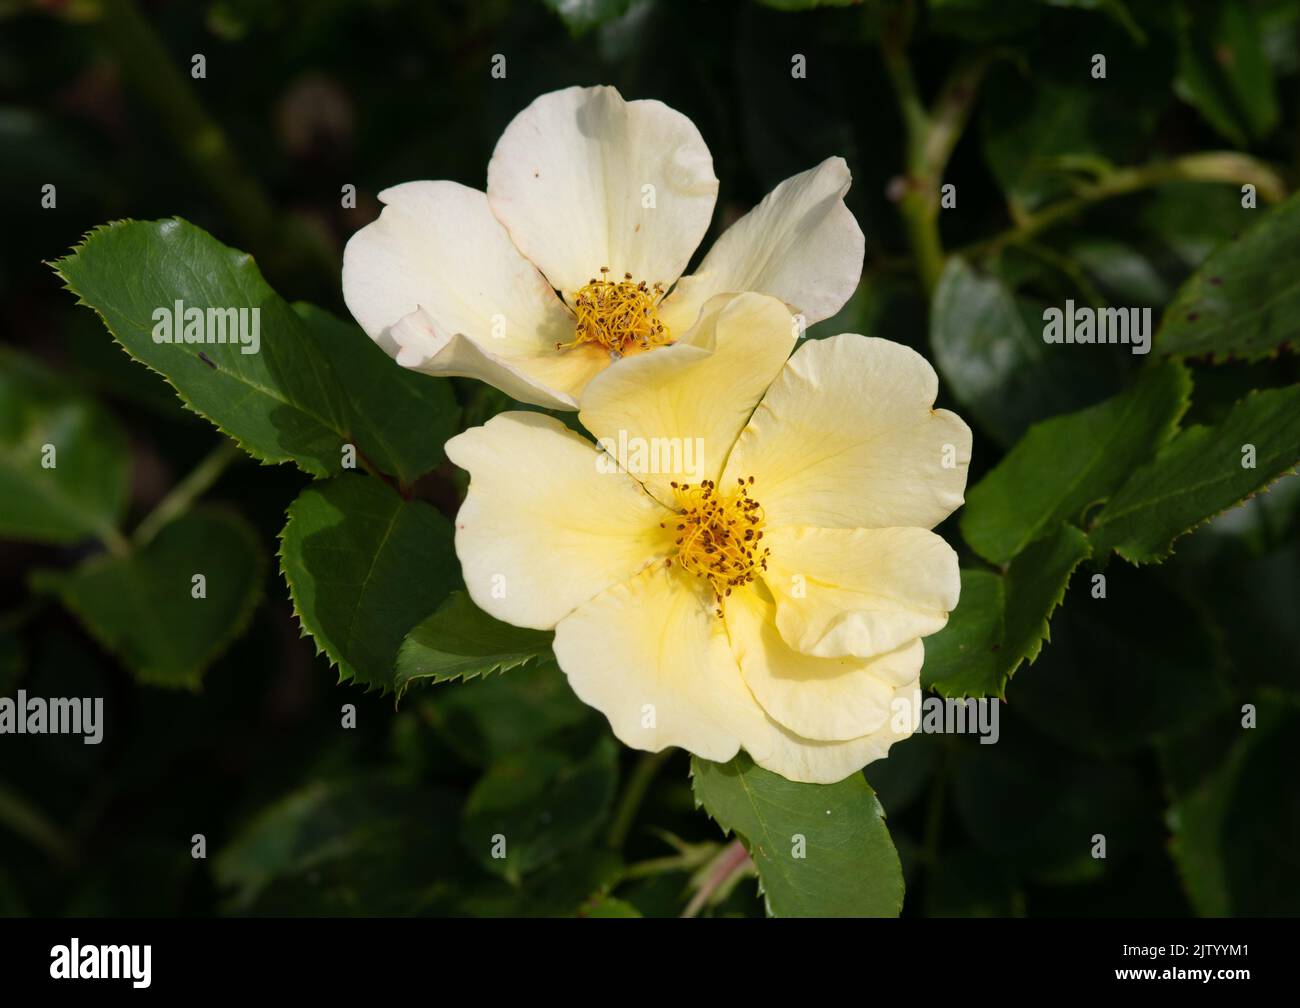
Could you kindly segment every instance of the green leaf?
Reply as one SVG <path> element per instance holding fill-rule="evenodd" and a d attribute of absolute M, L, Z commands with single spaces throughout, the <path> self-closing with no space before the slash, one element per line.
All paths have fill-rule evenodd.
<path fill-rule="evenodd" d="M 127 504 L 128 448 L 126 438 L 115 419 L 93 401 L 70 393 L 59 379 L 28 358 L 9 349 L 0 349 L 0 502 L 0 537 L 64 544 L 73 543 L 92 536 L 114 536 Z M 50 456 L 45 445 L 54 447 Z"/>
<path fill-rule="evenodd" d="M 1097 296 L 1112 305 L 1158 305 L 1166 303 L 1172 295 L 1173 288 L 1147 255 L 1134 242 L 1109 236 L 1083 234 L 1064 238 L 1061 253 L 1065 262 L 1077 263 L 1089 280 L 1096 285 Z"/>
<path fill-rule="evenodd" d="M 946 696 L 1005 696 L 1006 683 L 1024 661 L 1034 662 L 1049 635 L 1049 618 L 1063 598 L 1073 571 L 1091 553 L 1087 536 L 1073 526 L 1062 524 L 1051 534 L 1024 549 L 1003 574 L 963 568 L 961 598 L 946 627 L 926 640 L 926 658 L 922 673 L 922 684 Z"/>
<path fill-rule="evenodd" d="M 1165 311 L 1154 345 L 1163 353 L 1181 356 L 1209 355 L 1220 361 L 1230 358 L 1258 359 L 1274 353 L 1281 344 L 1300 338 L 1300 193 L 1264 213 L 1247 232 L 1217 249 L 1183 285 Z M 1241 210 L 1246 217 L 1259 211 Z"/>
<path fill-rule="evenodd" d="M 443 445 L 456 432 L 459 410 L 448 378 L 437 378 L 400 367 L 354 323 L 344 321 L 316 306 L 299 302 L 292 307 L 309 328 L 316 343 L 344 383 L 346 424 L 356 443 L 377 468 L 407 484 L 436 467 L 444 459 Z"/>
<path fill-rule="evenodd" d="M 1241 710 L 1227 709 L 1220 731 L 1229 746 L 1204 772 L 1188 772 L 1208 747 L 1206 733 L 1199 730 L 1160 750 L 1172 801 L 1167 818 L 1173 837 L 1170 848 L 1192 904 L 1199 914 L 1207 916 L 1287 916 L 1294 913 L 1294 895 L 1300 885 L 1300 861 L 1294 841 L 1296 825 L 1300 820 L 1300 790 L 1288 785 L 1279 786 L 1279 772 L 1288 777 L 1300 761 L 1300 709 L 1278 698 L 1265 695 L 1257 706 L 1255 727 L 1243 727 Z"/>
<path fill-rule="evenodd" d="M 1086 509 L 1110 496 L 1139 464 L 1149 459 L 1172 435 L 1189 402 L 1191 379 L 1184 366 L 1167 362 L 1144 373 L 1134 388 L 1093 407 L 1036 424 L 990 473 L 969 491 L 960 522 L 963 535 L 972 548 L 992 564 L 1007 563 L 1031 542 L 1053 531 L 1063 521 L 1081 525 Z"/>
<path fill-rule="evenodd" d="M 1072 573 L 1079 563 L 1091 555 L 1087 537 L 1076 528 L 1066 525 L 1022 552 L 1007 570 L 1006 602 L 1003 620 L 1006 675 L 1011 676 L 1022 659 L 1032 663 L 1037 657 L 1044 641 L 1050 639 L 1048 622 L 1053 611 L 1063 598 Z"/>
<path fill-rule="evenodd" d="M 194 412 L 178 408 L 176 392 L 163 377 L 133 360 L 106 332 L 103 322 L 95 313 L 74 309 L 61 314 L 56 341 L 61 348 L 60 375 L 65 384 L 71 382 L 104 401 L 123 404 L 133 409 L 147 410 L 155 418 L 162 418 L 171 430 L 188 426 L 197 431 L 207 426 L 207 422 Z"/>
<path fill-rule="evenodd" d="M 341 446 L 348 441 L 344 393 L 335 374 L 298 314 L 267 285 L 250 256 L 227 247 L 202 230 L 179 218 L 151 222 L 121 221 L 95 229 L 70 255 L 52 264 L 69 289 L 101 316 L 111 333 L 128 353 L 169 380 L 187 407 L 209 419 L 256 459 L 273 463 L 292 461 L 311 475 L 322 476 L 341 471 Z M 179 299 L 186 309 L 259 309 L 259 352 L 247 353 L 239 341 L 222 344 L 155 343 L 155 310 L 172 308 Z"/>
<path fill-rule="evenodd" d="M 934 295 L 930 338 L 936 366 L 959 403 L 984 429 L 1003 445 L 1012 445 L 1033 422 L 1096 402 L 1110 392 L 1109 361 L 1089 348 L 1043 343 L 1042 305 L 1018 298 L 995 276 L 978 273 L 961 258 L 950 258 Z"/>
<path fill-rule="evenodd" d="M 74 252 L 54 265 L 69 287 L 100 314 L 117 340 L 131 355 L 168 379 L 188 407 L 209 419 L 255 457 L 266 462 L 292 461 L 314 476 L 337 474 L 343 470 L 343 445 L 352 443 L 378 468 L 409 484 L 442 461 L 442 445 L 455 428 L 458 411 L 448 382 L 401 369 L 357 327 L 307 303 L 290 306 L 265 284 L 251 257 L 228 248 L 186 221 L 174 219 L 155 222 L 121 222 L 93 231 Z M 178 299 L 187 308 L 255 308 L 260 312 L 257 351 L 249 354 L 238 342 L 219 344 L 155 343 L 155 310 L 172 307 Z M 122 264 L 132 264 L 130 283 L 123 281 Z"/>
<path fill-rule="evenodd" d="M 901 866 L 884 820 L 884 810 L 861 773 L 856 773 L 833 785 L 798 784 L 758 767 L 743 752 L 724 765 L 692 757 L 692 776 L 696 802 L 727 832 L 737 833 L 756 864 L 769 915 L 781 917 L 896 917 L 901 910 L 904 888 Z"/>
<path fill-rule="evenodd" d="M 961 590 L 958 604 L 942 631 L 925 639 L 925 656 L 922 672 L 922 685 L 949 695 L 1001 695 L 1005 679 L 1003 657 L 1000 653 L 1004 637 L 1005 598 L 1007 575 L 979 569 L 961 568 Z"/>
<path fill-rule="evenodd" d="M 35 587 L 56 592 L 63 603 L 80 618 L 94 637 L 128 667 L 141 682 L 159 686 L 197 688 L 208 665 L 244 631 L 262 591 L 264 560 L 256 534 L 241 517 L 220 510 L 199 508 L 163 527 L 151 542 L 127 557 L 101 556 L 72 572 L 37 571 L 32 578 Z M 194 576 L 203 574 L 206 597 L 195 598 Z"/>
<path fill-rule="evenodd" d="M 514 883 L 573 848 L 587 844 L 609 812 L 617 780 L 617 747 L 608 734 L 600 738 L 588 756 L 576 761 L 567 753 L 546 748 L 524 749 L 495 761 L 472 789 L 462 813 L 461 836 L 465 848 L 487 870 Z"/>
<path fill-rule="evenodd" d="M 1300 384 L 1282 388 L 1256 391 L 1234 405 L 1226 418 L 1216 426 L 1189 426 L 1161 448 L 1154 460 L 1136 470 L 1097 514 L 1090 532 L 1095 552 L 1099 557 L 1112 550 L 1131 563 L 1147 563 L 1162 560 L 1171 552 L 1174 540 L 1268 485 L 1300 463 Z M 1246 445 L 1254 446 L 1254 467 L 1247 467 Z"/>
<path fill-rule="evenodd" d="M 1199 0 L 1194 6 L 1182 5 L 1179 20 L 1179 76 L 1174 85 L 1177 92 L 1203 114 L 1206 120 L 1236 147 L 1244 148 L 1267 135 L 1277 123 L 1279 109 L 1271 70 L 1263 48 L 1261 27 L 1253 5 L 1235 0 Z"/>
<path fill-rule="evenodd" d="M 395 685 L 400 694 L 416 679 L 428 679 L 435 683 L 457 679 L 466 680 L 520 667 L 550 652 L 553 634 L 514 626 L 495 619 L 478 608 L 464 591 L 452 593 L 442 606 L 407 634 L 398 652 Z"/>
<path fill-rule="evenodd" d="M 280 561 L 300 623 L 339 671 L 339 679 L 386 691 L 394 688 L 394 662 L 405 634 L 442 601 L 459 576 L 452 545 L 452 526 L 426 502 L 404 500 L 378 479 L 351 474 L 305 489 L 289 507 L 288 520 L 280 536 Z"/>
<path fill-rule="evenodd" d="M 443 740 L 468 762 L 487 765 L 498 757 L 541 744 L 563 733 L 603 730 L 604 721 L 594 710 L 578 700 L 555 661 L 549 657 L 513 669 L 510 675 L 482 677 L 436 694 L 436 700 L 427 693 L 415 697 Z"/>
<path fill-rule="evenodd" d="M 98 313 L 124 350 L 169 381 L 185 405 L 234 438 L 246 452 L 267 463 L 291 461 L 316 477 L 343 471 L 343 444 L 353 444 L 377 467 L 408 484 L 441 462 L 443 442 L 455 429 L 457 408 L 447 380 L 431 378 L 400 368 L 356 326 L 309 304 L 289 305 L 267 285 L 250 256 L 229 248 L 189 222 L 177 218 L 151 222 L 123 221 L 93 230 L 71 254 L 53 265 L 70 289 Z M 248 353 L 237 341 L 220 344 L 155 343 L 155 310 L 172 307 L 179 299 L 187 309 L 256 308 L 259 313 L 257 352 Z"/>

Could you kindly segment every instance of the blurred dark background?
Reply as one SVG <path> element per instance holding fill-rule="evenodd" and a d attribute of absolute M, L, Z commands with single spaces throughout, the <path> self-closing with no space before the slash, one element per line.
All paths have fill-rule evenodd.
<path fill-rule="evenodd" d="M 347 236 L 378 214 L 377 191 L 404 180 L 450 178 L 481 189 L 493 143 L 511 117 L 540 93 L 574 84 L 614 83 L 627 98 L 657 97 L 693 118 L 711 148 L 722 190 L 711 237 L 783 179 L 837 153 L 854 171 L 849 203 L 868 238 L 862 290 L 822 331 L 879 334 L 927 350 L 927 308 L 891 198 L 906 155 L 897 104 L 878 51 L 886 3 L 785 12 L 800 3 L 324 0 L 317 2 L 0 2 L 0 321 L 5 339 L 108 408 L 131 437 L 131 522 L 138 520 L 221 439 L 156 376 L 129 359 L 46 266 L 102 221 L 180 215 L 254 255 L 274 288 L 342 313 L 338 265 Z M 92 550 L 0 542 L 0 691 L 105 697 L 112 719 L 102 746 L 54 736 L 0 740 L 0 914 L 411 913 L 571 913 L 620 870 L 571 849 L 518 886 L 492 876 L 460 844 L 458 810 L 485 765 L 548 732 L 593 737 L 603 724 L 554 681 L 538 677 L 414 691 L 400 703 L 344 684 L 300 632 L 272 555 L 287 505 L 307 479 L 292 468 L 239 463 L 205 497 L 239 511 L 257 527 L 267 555 L 264 595 L 245 634 L 214 662 L 195 692 L 141 686 L 60 607 L 29 589 L 31 570 L 72 566 Z M 909 876 L 905 914 L 1164 915 L 1300 912 L 1300 813 L 1295 800 L 1300 498 L 1294 478 L 1180 543 L 1175 559 L 1156 569 L 1112 564 L 1112 593 L 1126 600 L 1101 621 L 1073 595 L 1052 625 L 1052 644 L 1013 680 L 995 747 L 966 738 L 916 736 L 869 770 Z M 1300 4 L 1250 3 L 1249 45 L 1231 51 L 1267 84 L 1229 94 L 1218 117 L 1188 88 L 1189 60 L 1225 41 L 1226 4 L 946 1 L 915 5 L 913 56 L 920 90 L 930 96 L 959 61 L 986 56 L 993 64 L 945 178 L 958 183 L 960 206 L 941 220 L 950 250 L 991 237 L 1054 194 L 1042 150 L 1129 164 L 1196 150 L 1245 149 L 1294 185 L 1300 161 Z M 992 266 L 1028 305 L 1093 290 L 1118 303 L 1160 304 L 1235 225 L 1238 188 L 1181 184 L 1107 202 L 1044 236 L 1038 250 L 1010 250 Z M 684 755 L 662 768 L 631 830 L 622 861 L 638 863 L 723 839 L 692 802 Z M 1294 355 L 1256 363 L 1197 367 L 1193 420 L 1217 415 L 1247 389 L 1297 380 Z M 692 878 L 685 869 L 622 879 L 617 892 L 644 913 L 680 913 Z M 1243 749 L 1232 720 L 1243 701 L 1261 705 L 1261 741 Z M 752 882 L 743 881 L 715 912 L 762 914 Z M 1057 413 L 1103 398 L 1124 378 L 1120 373 L 1057 402 Z M 976 419 L 975 481 L 1003 448 Z M 450 513 L 458 496 L 450 470 L 419 489 Z M 1111 79 L 1092 90 L 1083 68 L 1092 52 L 1110 53 Z M 483 404 L 469 382 L 456 388 L 470 418 Z M 1092 834 L 1108 835 L 1107 860 L 1087 855 Z M 791 54 L 807 56 L 807 79 L 791 79 Z M 341 704 L 357 705 L 357 728 L 340 727 Z M 208 859 L 191 858 L 192 834 L 207 836 Z M 341 188 L 356 185 L 356 209 L 342 208 Z M 41 207 L 44 184 L 57 185 L 57 206 Z M 494 54 L 506 57 L 505 79 L 490 76 Z M 190 76 L 193 55 L 206 58 L 206 78 Z M 586 27 L 586 11 L 618 16 Z"/>

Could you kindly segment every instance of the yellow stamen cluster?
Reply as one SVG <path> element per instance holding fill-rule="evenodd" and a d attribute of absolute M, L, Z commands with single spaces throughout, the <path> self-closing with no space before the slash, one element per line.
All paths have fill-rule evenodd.
<path fill-rule="evenodd" d="M 656 306 L 663 292 L 661 283 L 649 285 L 644 281 L 634 281 L 629 273 L 620 281 L 608 280 L 609 267 L 601 267 L 601 278 L 593 278 L 576 293 L 574 303 L 576 318 L 575 338 L 568 343 L 557 343 L 557 350 L 587 345 L 598 345 L 619 357 L 672 343 L 667 327 L 659 318 Z"/>
<path fill-rule="evenodd" d="M 673 527 L 677 549 L 677 563 L 685 570 L 709 581 L 718 604 L 717 615 L 723 616 L 722 603 L 734 589 L 753 582 L 759 570 L 766 570 L 769 550 L 762 545 L 764 517 L 761 505 L 748 496 L 751 477 L 738 479 L 739 486 L 729 495 L 721 494 L 712 480 L 705 480 L 697 485 L 671 483 L 677 498 L 678 517 L 675 523 L 660 523 L 663 528 Z"/>

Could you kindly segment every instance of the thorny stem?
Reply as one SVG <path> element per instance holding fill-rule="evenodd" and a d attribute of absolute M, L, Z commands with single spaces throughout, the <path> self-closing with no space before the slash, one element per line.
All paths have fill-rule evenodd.
<path fill-rule="evenodd" d="M 405 501 L 412 500 L 413 492 L 410 486 L 403 482 L 382 472 L 359 447 L 356 447 L 356 457 L 363 470 L 368 474 L 386 484 L 397 492 Z"/>
<path fill-rule="evenodd" d="M 1185 181 L 1255 185 L 1260 196 L 1267 202 L 1277 202 L 1286 196 L 1286 186 L 1280 176 L 1267 164 L 1247 155 L 1235 152 L 1202 152 L 1181 156 L 1168 161 L 1111 171 L 1096 182 L 1080 186 L 1073 197 L 1059 201 L 1023 218 L 1019 223 L 1001 234 L 960 250 L 965 255 L 993 255 L 1009 245 L 1024 243 L 1049 228 L 1074 217 L 1097 203 L 1170 182 Z"/>
<path fill-rule="evenodd" d="M 140 523 L 132 537 L 136 547 L 144 546 L 167 524 L 187 511 L 197 499 L 211 487 L 230 463 L 242 457 L 242 452 L 234 442 L 223 438 L 221 442 L 185 477 L 178 483 Z"/>
<path fill-rule="evenodd" d="M 620 881 L 625 881 L 675 872 L 690 872 L 697 864 L 687 855 L 672 855 L 636 862 L 625 867 L 620 875 Z"/>
<path fill-rule="evenodd" d="M 899 208 L 908 241 L 914 256 L 919 277 L 927 294 L 932 294 L 942 273 L 945 258 L 937 223 L 937 216 L 929 207 L 926 193 L 911 188 L 899 199 Z"/>
<path fill-rule="evenodd" d="M 929 111 L 920 98 L 906 53 L 912 16 L 910 1 L 891 7 L 883 25 L 881 45 L 883 60 L 897 98 L 906 136 L 906 176 L 897 202 L 916 270 L 927 293 L 932 293 L 942 272 L 945 256 L 938 225 L 939 193 L 944 169 L 968 121 L 980 83 L 994 55 L 986 54 L 952 74 Z M 1286 184 L 1272 167 L 1250 156 L 1235 152 L 1201 152 L 1143 166 L 1105 171 L 1093 182 L 1079 185 L 1074 195 L 1026 216 L 1002 234 L 959 250 L 964 255 L 995 255 L 1008 245 L 1026 242 L 1047 229 L 1072 218 L 1097 203 L 1170 182 L 1189 181 L 1254 185 L 1266 202 L 1276 202 L 1286 197 Z"/>
<path fill-rule="evenodd" d="M 713 870 L 692 898 L 680 916 L 684 918 L 695 918 L 707 904 L 711 896 L 734 876 L 748 867 L 751 861 L 748 853 L 738 838 L 728 846 L 719 857 Z"/>
<path fill-rule="evenodd" d="M 658 772 L 675 751 L 671 746 L 655 753 L 646 753 L 641 756 L 628 779 L 606 837 L 607 846 L 618 849 L 622 847 L 649 786 Z"/>
<path fill-rule="evenodd" d="M 106 526 L 99 532 L 98 537 L 101 543 L 109 553 L 116 557 L 125 557 L 131 553 L 131 545 L 117 528 L 110 526 Z"/>
<path fill-rule="evenodd" d="M 922 148 L 922 164 L 935 177 L 931 180 L 936 188 L 940 184 L 942 174 L 970 119 L 981 84 L 996 54 L 990 52 L 981 54 L 968 63 L 957 67 L 945 83 L 936 100 Z"/>
<path fill-rule="evenodd" d="M 904 125 L 909 166 L 921 160 L 923 139 L 929 129 L 929 117 L 919 96 L 906 54 L 906 49 L 910 35 L 912 10 L 910 2 L 892 8 L 886 16 L 882 29 L 881 47 L 884 65 L 895 91 Z"/>
<path fill-rule="evenodd" d="M 881 40 L 882 58 L 897 98 L 906 138 L 906 164 L 902 190 L 897 196 L 899 211 L 917 272 L 928 295 L 933 292 L 942 272 L 945 258 L 938 222 L 940 186 L 944 170 L 971 114 L 978 88 L 992 58 L 989 53 L 956 70 L 943 87 L 931 110 L 927 110 L 918 92 L 906 53 L 910 32 L 911 4 L 892 7 L 885 20 Z"/>

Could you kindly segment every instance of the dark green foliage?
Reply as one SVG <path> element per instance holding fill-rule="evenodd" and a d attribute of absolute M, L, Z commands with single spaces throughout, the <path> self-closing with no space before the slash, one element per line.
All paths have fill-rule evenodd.
<path fill-rule="evenodd" d="M 5 105 L 0 110 L 0 298 L 9 346 L 0 351 L 0 696 L 103 697 L 106 739 L 0 734 L 0 915 L 806 915 L 1298 915 L 1296 764 L 1300 724 L 1300 477 L 1300 196 L 1294 196 L 1300 116 L 1300 0 L 866 0 L 571 0 L 158 5 L 110 0 L 97 24 L 75 3 L 0 14 Z M 722 195 L 705 245 L 784 177 L 840 154 L 854 172 L 848 203 L 867 237 L 865 273 L 853 300 L 809 337 L 853 331 L 909 343 L 936 366 L 940 406 L 958 411 L 975 433 L 966 507 L 938 529 L 961 556 L 962 597 L 946 628 L 926 641 L 926 698 L 990 697 L 1000 715 L 998 741 L 920 733 L 837 785 L 793 785 L 740 755 L 725 764 L 627 751 L 570 688 L 545 632 L 511 627 L 481 611 L 464 590 L 453 534 L 465 477 L 444 460 L 446 438 L 514 404 L 482 384 L 401 370 L 353 324 L 339 293 L 342 243 L 379 212 L 378 191 L 411 179 L 451 179 L 479 188 L 502 127 L 540 93 L 595 82 L 666 102 L 694 120 L 711 149 Z M 152 310 L 173 303 L 259 306 L 264 353 L 154 342 Z M 1046 309 L 1151 309 L 1151 349 L 1044 341 Z M 188 75 L 193 51 L 208 54 L 207 78 Z M 191 858 L 192 834 L 204 833 L 210 857 Z"/>

